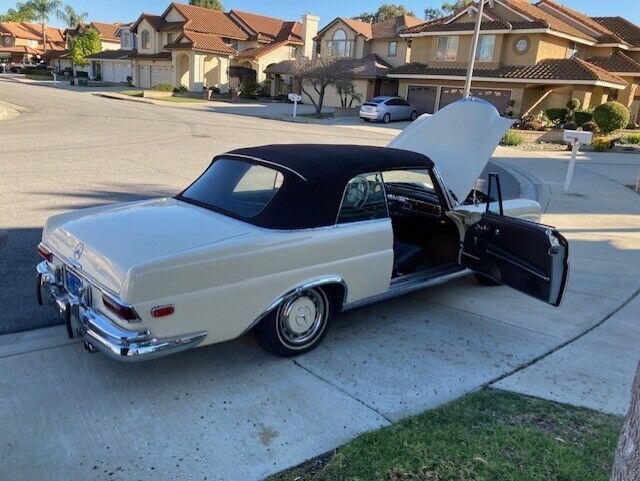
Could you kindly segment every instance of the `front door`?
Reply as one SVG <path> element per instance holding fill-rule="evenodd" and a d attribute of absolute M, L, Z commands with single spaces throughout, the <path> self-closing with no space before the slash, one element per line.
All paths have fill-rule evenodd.
<path fill-rule="evenodd" d="M 559 306 L 564 292 L 568 270 L 568 242 L 555 228 L 503 215 L 497 174 L 491 174 L 489 181 L 489 199 L 486 212 L 481 216 L 481 220 L 468 228 L 466 232 L 461 256 L 462 264 L 475 271 L 531 296 L 555 306 Z"/>

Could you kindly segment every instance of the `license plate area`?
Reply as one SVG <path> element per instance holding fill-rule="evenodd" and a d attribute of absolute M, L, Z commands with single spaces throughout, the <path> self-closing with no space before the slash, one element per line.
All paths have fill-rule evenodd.
<path fill-rule="evenodd" d="M 85 288 L 83 280 L 74 273 L 69 269 L 65 267 L 65 286 L 68 293 L 73 296 L 79 299 L 81 298 Z"/>

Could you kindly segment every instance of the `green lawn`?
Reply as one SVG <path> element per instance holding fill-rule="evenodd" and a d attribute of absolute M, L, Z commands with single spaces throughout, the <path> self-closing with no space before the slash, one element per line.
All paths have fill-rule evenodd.
<path fill-rule="evenodd" d="M 493 390 L 484 390 L 442 407 L 407 419 L 391 426 L 358 437 L 331 454 L 270 478 L 270 481 L 563 481 L 609 481 L 618 436 L 622 426 L 622 418 L 589 410 Z"/>
<path fill-rule="evenodd" d="M 179 103 L 200 103 L 204 102 L 204 99 L 193 98 L 191 97 L 172 96 L 170 97 L 160 97 L 154 100 L 159 100 L 163 101 Z"/>
<path fill-rule="evenodd" d="M 129 90 L 125 91 L 121 91 L 120 94 L 126 95 L 134 97 L 143 97 L 143 92 L 140 90 Z"/>

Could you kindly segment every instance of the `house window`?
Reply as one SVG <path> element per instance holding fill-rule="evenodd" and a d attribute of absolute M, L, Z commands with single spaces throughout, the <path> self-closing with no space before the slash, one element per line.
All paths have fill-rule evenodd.
<path fill-rule="evenodd" d="M 328 48 L 334 52 L 334 54 L 340 57 L 351 57 L 351 42 L 347 38 L 346 32 L 340 28 L 334 32 L 332 37 L 328 44 Z"/>
<path fill-rule="evenodd" d="M 132 47 L 132 35 L 130 31 L 125 29 L 122 33 L 122 48 L 125 49 L 131 49 Z"/>
<path fill-rule="evenodd" d="M 150 47 L 150 35 L 148 30 L 144 30 L 141 35 L 141 48 L 144 49 L 149 49 Z"/>
<path fill-rule="evenodd" d="M 397 49 L 398 45 L 397 41 L 390 41 L 388 44 L 388 55 L 389 57 L 393 57 L 397 56 Z"/>
<path fill-rule="evenodd" d="M 480 62 L 487 62 L 492 61 L 495 42 L 495 35 L 481 35 L 478 40 L 478 43 L 476 53 L 476 60 Z"/>
<path fill-rule="evenodd" d="M 522 37 L 518 39 L 517 39 L 514 44 L 514 48 L 516 53 L 521 55 L 526 53 L 529 49 L 530 45 L 529 39 L 526 37 Z"/>
<path fill-rule="evenodd" d="M 437 60 L 450 61 L 455 61 L 457 57 L 458 44 L 459 36 L 446 36 L 444 37 L 438 37 L 437 50 Z"/>
<path fill-rule="evenodd" d="M 174 37 L 173 33 L 168 33 L 167 36 L 167 42 L 165 43 L 169 44 L 173 42 L 174 38 Z"/>

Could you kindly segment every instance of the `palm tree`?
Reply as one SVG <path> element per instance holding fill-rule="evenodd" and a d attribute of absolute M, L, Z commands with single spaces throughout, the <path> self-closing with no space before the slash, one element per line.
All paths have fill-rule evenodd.
<path fill-rule="evenodd" d="M 76 11 L 71 5 L 65 5 L 64 9 L 60 10 L 56 12 L 59 19 L 63 21 L 68 28 L 74 28 L 85 21 L 88 17 L 88 12 L 83 12 L 81 13 Z"/>
<path fill-rule="evenodd" d="M 61 0 L 31 0 L 27 3 L 36 13 L 37 19 L 40 20 L 42 28 L 43 52 L 46 53 L 46 38 L 45 23 L 48 22 L 50 14 L 59 9 L 62 4 Z"/>

